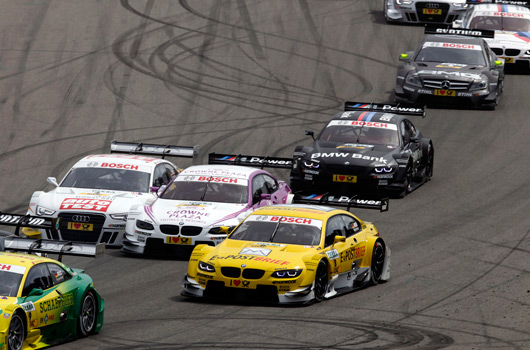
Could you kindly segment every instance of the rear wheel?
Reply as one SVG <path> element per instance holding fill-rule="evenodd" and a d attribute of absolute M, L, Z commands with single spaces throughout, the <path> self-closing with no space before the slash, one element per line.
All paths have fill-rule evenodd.
<path fill-rule="evenodd" d="M 374 285 L 378 284 L 381 280 L 384 268 L 385 256 L 385 248 L 381 241 L 376 241 L 373 248 L 371 266 L 371 284 Z"/>
<path fill-rule="evenodd" d="M 323 300 L 325 295 L 327 291 L 328 283 L 328 276 L 327 265 L 324 261 L 320 261 L 317 268 L 316 273 L 314 286 L 314 290 L 315 302 L 319 302 Z"/>
<path fill-rule="evenodd" d="M 25 336 L 25 323 L 23 319 L 19 313 L 15 313 L 12 317 L 9 327 L 8 336 L 8 350 L 21 350 L 24 342 Z"/>
<path fill-rule="evenodd" d="M 79 319 L 79 330 L 82 336 L 86 336 L 94 332 L 96 325 L 97 312 L 96 301 L 94 296 L 92 292 L 88 292 L 85 296 L 82 303 L 81 308 Z"/>

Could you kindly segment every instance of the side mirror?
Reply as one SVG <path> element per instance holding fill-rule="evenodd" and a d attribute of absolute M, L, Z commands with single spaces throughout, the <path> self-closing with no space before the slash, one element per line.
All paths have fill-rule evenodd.
<path fill-rule="evenodd" d="M 230 231 L 231 227 L 227 226 L 220 226 L 219 229 L 220 232 L 228 235 Z"/>
<path fill-rule="evenodd" d="M 161 187 L 155 186 L 151 186 L 150 188 L 150 192 L 152 192 L 157 193 L 160 188 Z"/>
<path fill-rule="evenodd" d="M 43 290 L 39 288 L 34 288 L 29 292 L 28 297 L 33 296 L 40 296 L 44 294 Z"/>
<path fill-rule="evenodd" d="M 260 201 L 263 200 L 270 200 L 271 198 L 271 194 L 262 193 L 261 195 L 260 193 Z"/>
<path fill-rule="evenodd" d="M 403 62 L 409 62 L 411 57 L 413 56 L 414 52 L 415 51 L 408 51 L 408 52 L 400 54 L 399 60 Z"/>
<path fill-rule="evenodd" d="M 504 61 L 502 60 L 495 60 L 494 63 L 495 68 L 499 69 L 504 67 Z"/>
<path fill-rule="evenodd" d="M 48 177 L 46 181 L 50 184 L 56 186 L 54 187 L 59 187 L 59 185 L 55 177 Z"/>
<path fill-rule="evenodd" d="M 310 136 L 311 136 L 313 140 L 315 140 L 314 133 L 314 131 L 310 130 L 305 130 L 305 135 Z"/>
<path fill-rule="evenodd" d="M 346 241 L 346 237 L 344 236 L 335 236 L 334 239 L 334 244 L 340 242 L 344 242 Z"/>

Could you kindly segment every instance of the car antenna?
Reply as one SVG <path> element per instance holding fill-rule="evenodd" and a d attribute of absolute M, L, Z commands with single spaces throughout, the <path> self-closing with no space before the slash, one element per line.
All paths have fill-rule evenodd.
<path fill-rule="evenodd" d="M 283 218 L 283 216 L 281 216 L 278 221 L 278 223 L 277 223 L 275 228 L 271 235 L 270 240 L 270 242 L 273 242 L 273 240 L 276 234 L 280 224 Z"/>
<path fill-rule="evenodd" d="M 205 200 L 204 199 L 206 193 L 209 186 L 210 181 L 214 178 L 211 175 L 208 179 L 208 181 L 206 185 L 202 195 L 200 199 L 201 202 Z"/>

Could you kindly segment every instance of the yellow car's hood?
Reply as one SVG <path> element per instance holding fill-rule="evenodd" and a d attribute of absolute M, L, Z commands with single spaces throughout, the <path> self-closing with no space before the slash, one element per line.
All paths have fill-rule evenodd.
<path fill-rule="evenodd" d="M 268 270 L 304 268 L 303 257 L 307 255 L 314 255 L 318 248 L 317 246 L 307 246 L 266 242 L 257 242 L 243 241 L 227 239 L 215 249 L 200 260 L 216 265 L 221 266 L 243 267 Z"/>

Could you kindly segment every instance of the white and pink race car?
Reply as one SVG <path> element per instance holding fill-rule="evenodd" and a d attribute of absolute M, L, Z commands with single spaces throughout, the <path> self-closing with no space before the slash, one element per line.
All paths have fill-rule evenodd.
<path fill-rule="evenodd" d="M 74 165 L 59 184 L 55 177 L 48 177 L 47 182 L 57 187 L 48 192 L 40 191 L 34 192 L 31 198 L 27 214 L 31 215 L 56 219 L 55 227 L 37 230 L 25 227 L 22 232 L 27 236 L 58 240 L 81 242 L 105 243 L 109 246 L 121 247 L 128 211 L 134 203 L 150 203 L 156 199 L 155 191 L 160 187 L 169 183 L 179 172 L 179 168 L 174 164 L 164 159 L 145 155 L 174 156 L 193 158 L 197 153 L 197 147 L 186 147 L 149 144 L 119 142 L 113 141 L 111 145 L 111 154 L 90 155 L 83 158 Z"/>
<path fill-rule="evenodd" d="M 124 253 L 143 254 L 176 254 L 189 252 L 197 244 L 217 245 L 227 237 L 227 227 L 233 228 L 241 222 L 245 217 L 256 209 L 267 205 L 288 203 L 291 199 L 289 186 L 284 182 L 278 180 L 267 171 L 246 166 L 232 165 L 237 157 L 218 157 L 221 164 L 215 164 L 192 166 L 181 172 L 167 187 L 160 190 L 158 199 L 152 203 L 134 205 L 129 212 L 122 249 Z M 267 166 L 291 168 L 292 159 L 253 157 L 243 157 L 243 164 L 262 167 Z M 215 163 L 215 155 L 210 154 L 210 163 Z M 279 162 L 282 166 L 274 166 Z M 257 161 L 250 162 L 251 158 Z"/>

